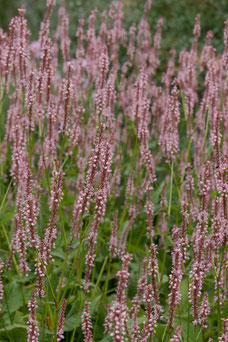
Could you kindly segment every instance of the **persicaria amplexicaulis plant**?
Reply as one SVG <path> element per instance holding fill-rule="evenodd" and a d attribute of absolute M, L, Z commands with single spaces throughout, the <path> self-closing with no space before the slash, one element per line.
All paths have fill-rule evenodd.
<path fill-rule="evenodd" d="M 158 18 L 154 36 L 150 26 L 151 0 L 147 0 L 139 24 L 131 23 L 128 29 L 124 14 L 124 1 L 117 0 L 103 13 L 93 10 L 88 18 L 81 17 L 78 23 L 71 22 L 63 0 L 60 5 L 53 0 L 48 0 L 44 18 L 40 25 L 39 39 L 32 42 L 25 7 L 18 10 L 18 15 L 11 20 L 7 31 L 0 30 L 0 227 L 0 340 L 39 342 L 76 341 L 153 342 L 227 341 L 228 203 L 228 19 L 224 27 L 224 42 L 221 38 L 221 54 L 214 48 L 212 31 L 201 37 L 200 15 L 196 15 L 190 49 L 183 48 L 180 53 L 172 49 L 166 59 L 162 50 L 166 40 L 163 36 L 164 18 Z M 68 32 L 70 26 L 74 27 L 76 38 L 70 39 Z M 56 15 L 57 26 L 52 25 L 52 18 Z M 59 6 L 57 15 L 54 7 Z"/>

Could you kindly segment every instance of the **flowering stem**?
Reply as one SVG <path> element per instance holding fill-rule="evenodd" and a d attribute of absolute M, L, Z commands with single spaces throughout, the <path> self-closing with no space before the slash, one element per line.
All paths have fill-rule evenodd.
<path fill-rule="evenodd" d="M 190 304 L 188 300 L 188 317 L 187 332 L 187 342 L 189 342 L 190 325 Z M 187 282 L 188 294 L 189 292 L 189 279 L 187 276 Z"/>
<path fill-rule="evenodd" d="M 203 155 L 205 148 L 207 140 L 208 131 L 209 129 L 209 114 L 207 109 L 206 116 L 206 128 L 205 133 L 203 146 L 200 158 L 200 162 L 199 165 L 200 167 L 202 162 L 203 156 Z"/>
<path fill-rule="evenodd" d="M 218 329 L 218 336 L 220 336 L 221 330 L 221 316 L 220 301 L 220 296 L 219 285 L 220 287 L 219 281 L 219 277 L 217 277 L 217 309 L 218 313 L 217 311 L 218 315 L 217 323 Z"/>
<path fill-rule="evenodd" d="M 0 78 L 0 107 L 1 123 L 1 128 L 5 126 L 4 125 L 2 121 L 3 121 L 3 115 L 2 110 L 4 98 L 4 93 L 2 93 L 1 80 Z M 2 153 L 2 144 L 0 142 L 0 159 L 1 157 L 0 161 L 1 167 L 1 176 L 3 176 L 3 170 Z M 1 134 L 1 129 L 0 131 L 0 141 L 1 142 L 2 139 Z"/>
<path fill-rule="evenodd" d="M 28 140 L 28 144 L 29 160 L 29 166 L 31 170 L 32 167 L 32 136 L 31 127 L 29 127 Z"/>
<path fill-rule="evenodd" d="M 170 188 L 169 199 L 168 210 L 167 225 L 167 229 L 165 239 L 165 247 L 164 251 L 163 260 L 162 266 L 160 279 L 159 284 L 159 290 L 162 284 L 162 281 L 164 272 L 167 252 L 167 248 L 168 236 L 169 226 L 168 228 L 169 219 L 171 211 L 172 194 L 173 182 L 173 162 L 172 160 L 171 167 L 171 181 Z"/>

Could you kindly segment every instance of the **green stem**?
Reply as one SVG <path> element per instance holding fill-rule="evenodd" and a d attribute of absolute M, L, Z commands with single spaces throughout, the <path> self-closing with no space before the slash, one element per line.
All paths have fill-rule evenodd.
<path fill-rule="evenodd" d="M 198 334 L 196 338 L 196 341 L 198 341 L 198 339 L 202 331 L 202 326 L 201 329 L 200 329 Z"/>
<path fill-rule="evenodd" d="M 171 180 L 170 189 L 169 198 L 168 213 L 169 218 L 170 216 L 171 211 L 172 197 L 173 181 L 173 161 L 172 159 L 171 168 Z"/>
<path fill-rule="evenodd" d="M 97 281 L 95 285 L 95 288 L 93 294 L 95 294 L 96 290 L 98 287 L 103 273 L 108 259 L 108 257 L 107 255 L 104 261 L 98 277 Z"/>
<path fill-rule="evenodd" d="M 65 227 L 63 217 L 61 204 L 60 202 L 59 210 L 60 216 L 62 227 L 62 232 L 64 240 L 65 248 L 67 251 L 67 245 L 68 247 L 67 241 Z"/>
<path fill-rule="evenodd" d="M 13 181 L 13 179 L 12 177 L 8 186 L 3 199 L 0 207 L 0 213 L 2 209 L 5 202 L 7 196 L 10 188 Z"/>

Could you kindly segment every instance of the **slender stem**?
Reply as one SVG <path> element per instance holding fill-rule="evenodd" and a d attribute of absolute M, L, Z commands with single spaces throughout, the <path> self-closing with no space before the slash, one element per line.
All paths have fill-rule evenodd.
<path fill-rule="evenodd" d="M 201 329 L 200 329 L 198 334 L 196 338 L 196 340 L 197 342 L 201 333 L 202 331 L 203 333 L 202 328 L 201 326 Z"/>
<path fill-rule="evenodd" d="M 173 161 L 172 159 L 171 168 L 171 178 L 170 189 L 169 198 L 168 213 L 169 218 L 170 216 L 171 210 L 172 198 L 173 182 Z"/>
<path fill-rule="evenodd" d="M 0 207 L 0 213 L 3 207 L 8 194 L 10 188 L 13 181 L 13 179 L 12 177 L 8 186 L 3 199 Z"/>
<path fill-rule="evenodd" d="M 108 258 L 108 257 L 107 255 L 104 261 L 98 277 L 97 281 L 95 285 L 95 288 L 93 294 L 95 294 L 95 292 L 98 287 L 101 280 L 102 275 L 104 271 Z"/>

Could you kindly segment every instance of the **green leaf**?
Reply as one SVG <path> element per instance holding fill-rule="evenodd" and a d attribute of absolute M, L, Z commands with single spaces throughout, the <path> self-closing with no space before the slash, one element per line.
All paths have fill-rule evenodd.
<path fill-rule="evenodd" d="M 22 342 L 26 341 L 27 330 L 27 326 L 25 325 L 17 324 L 13 324 L 1 329 L 0 330 L 0 338 L 7 338 L 7 339 L 3 341 L 9 341 L 9 336 L 11 337 L 14 342 Z M 0 341 L 4 342 L 1 340 L 0 340 Z"/>
<path fill-rule="evenodd" d="M 56 248 L 51 254 L 54 256 L 61 258 L 63 261 L 65 258 L 65 256 L 63 250 L 60 248 Z"/>
<path fill-rule="evenodd" d="M 80 314 L 76 314 L 71 316 L 67 318 L 66 318 L 64 326 L 64 331 L 72 331 L 79 326 L 80 326 L 81 322 L 81 316 Z"/>
<path fill-rule="evenodd" d="M 162 284 L 167 283 L 169 280 L 168 276 L 165 274 L 164 273 L 162 280 Z"/>
<path fill-rule="evenodd" d="M 13 313 L 20 308 L 23 304 L 22 295 L 20 286 L 16 283 L 14 282 L 10 284 L 10 285 L 6 287 L 7 301 L 10 313 Z"/>
<path fill-rule="evenodd" d="M 109 336 L 108 336 L 103 339 L 99 341 L 101 342 L 111 342 L 114 340 Z"/>
<path fill-rule="evenodd" d="M 0 214 L 0 224 L 3 225 L 7 224 L 10 220 L 15 214 L 14 212 L 4 212 Z"/>
<path fill-rule="evenodd" d="M 80 244 L 79 240 L 76 240 L 76 241 L 72 243 L 71 247 L 72 249 L 76 249 L 79 245 Z"/>

